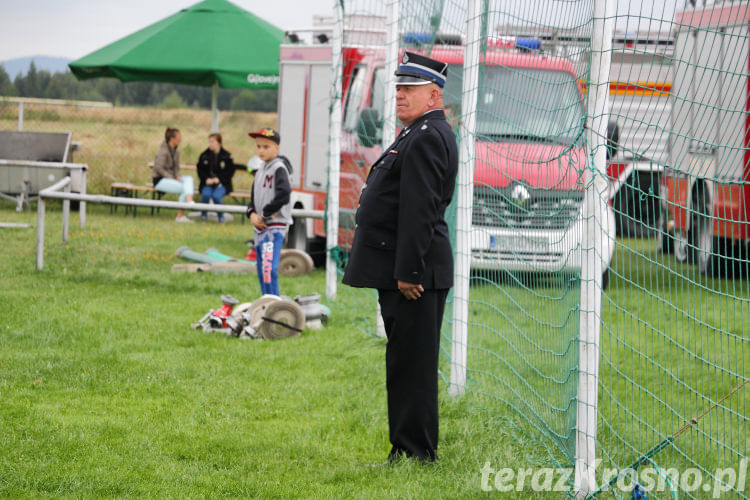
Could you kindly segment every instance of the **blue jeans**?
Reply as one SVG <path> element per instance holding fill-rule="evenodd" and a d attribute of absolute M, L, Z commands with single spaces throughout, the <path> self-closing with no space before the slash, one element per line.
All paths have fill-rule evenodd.
<path fill-rule="evenodd" d="M 207 203 L 211 200 L 213 200 L 214 204 L 223 204 L 222 199 L 226 194 L 226 188 L 220 184 L 218 185 L 208 185 L 204 186 L 201 192 L 201 203 Z M 219 221 L 223 220 L 223 213 L 218 211 L 217 215 Z M 207 216 L 207 212 L 203 211 L 201 214 L 202 218 Z"/>
<path fill-rule="evenodd" d="M 278 296 L 280 295 L 278 279 L 278 266 L 280 258 L 281 249 L 284 239 L 284 230 L 268 229 L 256 234 L 255 242 L 256 246 L 256 262 L 257 270 L 260 286 L 261 294 L 270 294 Z"/>

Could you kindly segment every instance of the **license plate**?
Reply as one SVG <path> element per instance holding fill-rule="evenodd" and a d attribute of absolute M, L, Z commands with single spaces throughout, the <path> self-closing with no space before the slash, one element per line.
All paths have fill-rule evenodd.
<path fill-rule="evenodd" d="M 548 238 L 533 238 L 521 236 L 506 236 L 500 237 L 491 235 L 489 241 L 489 250 L 499 250 L 511 252 L 545 252 L 549 250 L 549 242 Z"/>

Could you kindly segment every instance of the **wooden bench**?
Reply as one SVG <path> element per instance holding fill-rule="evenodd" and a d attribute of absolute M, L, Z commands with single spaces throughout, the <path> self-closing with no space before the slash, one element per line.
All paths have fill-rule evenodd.
<path fill-rule="evenodd" d="M 156 190 L 151 183 L 144 185 L 138 185 L 130 183 L 120 182 L 114 182 L 110 184 L 110 196 L 119 197 L 140 198 L 144 194 L 151 193 L 152 200 L 161 200 L 164 193 Z M 252 193 L 248 190 L 234 190 L 226 195 L 235 201 L 235 203 L 242 205 L 248 205 Z M 151 215 L 159 212 L 159 207 L 151 207 Z M 117 209 L 117 205 L 110 205 L 110 213 L 114 213 Z M 134 218 L 137 214 L 137 207 L 132 207 Z M 127 215 L 131 207 L 126 205 L 125 214 Z M 240 221 L 244 224 L 244 216 L 242 216 Z M 197 191 L 194 195 L 201 196 Z"/>
<path fill-rule="evenodd" d="M 225 195 L 232 198 L 235 202 L 239 204 L 243 204 L 247 205 L 252 195 L 252 193 L 248 190 L 235 190 Z"/>
<path fill-rule="evenodd" d="M 247 190 L 235 190 L 227 195 L 231 198 L 238 204 L 246 206 L 249 204 L 250 199 L 252 195 L 251 191 Z M 245 222 L 245 215 L 240 214 L 241 223 L 244 224 Z"/>
<path fill-rule="evenodd" d="M 156 190 L 151 183 L 143 185 L 121 182 L 114 182 L 110 184 L 110 196 L 121 197 L 139 198 L 150 193 L 153 200 L 161 200 L 165 193 Z M 234 203 L 248 205 L 252 193 L 248 190 L 236 190 L 226 195 L 236 202 Z M 196 171 L 197 169 L 195 165 L 181 164 L 179 169 Z M 160 208 L 151 206 L 151 214 L 158 213 Z M 110 213 L 114 213 L 117 209 L 117 205 L 110 205 Z M 138 214 L 134 205 L 132 208 L 134 217 Z M 148 162 L 149 169 L 153 169 L 154 162 Z M 125 206 L 125 213 L 127 215 L 131 207 Z M 195 197 L 199 198 L 200 194 L 196 187 Z M 241 217 L 242 222 L 244 225 L 244 217 Z"/>
<path fill-rule="evenodd" d="M 114 182 L 110 184 L 110 196 L 119 197 L 139 198 L 150 193 L 153 200 L 161 200 L 165 193 L 158 191 L 154 188 L 152 183 L 148 183 L 144 185 L 140 185 L 122 182 Z M 196 165 L 181 164 L 180 169 L 196 171 Z M 151 207 L 151 214 L 158 213 L 160 209 L 157 207 Z M 117 209 L 117 205 L 110 205 L 110 213 L 114 213 Z M 132 207 L 134 217 L 137 215 L 137 207 Z M 148 162 L 149 169 L 153 169 L 154 162 Z M 131 208 L 130 206 L 125 206 L 126 216 Z M 200 194 L 196 191 L 195 196 Z"/>
<path fill-rule="evenodd" d="M 119 197 L 140 198 L 142 193 L 146 194 L 151 193 L 152 200 L 160 200 L 164 193 L 156 190 L 152 184 L 142 185 L 138 185 L 130 183 L 116 182 L 110 183 L 110 196 Z M 117 205 L 110 205 L 110 213 L 114 213 L 117 209 Z M 134 218 L 137 214 L 137 206 L 132 207 Z M 158 207 L 151 207 L 151 214 L 153 215 L 155 211 L 155 208 L 158 213 Z M 125 214 L 127 215 L 131 207 L 125 205 Z"/>

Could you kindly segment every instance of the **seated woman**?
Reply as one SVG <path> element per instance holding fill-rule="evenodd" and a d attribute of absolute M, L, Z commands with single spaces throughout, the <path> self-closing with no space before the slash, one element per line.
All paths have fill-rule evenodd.
<path fill-rule="evenodd" d="M 179 129 L 168 127 L 165 132 L 165 138 L 156 155 L 153 168 L 153 187 L 158 191 L 166 193 L 179 194 L 179 201 L 193 203 L 193 198 L 194 185 L 192 176 L 179 176 L 180 162 L 179 153 L 177 149 L 181 141 L 181 135 Z M 193 222 L 186 217 L 183 210 L 178 210 L 176 220 L 178 222 Z"/>
<path fill-rule="evenodd" d="M 197 170 L 200 181 L 199 190 L 201 194 L 201 203 L 208 203 L 211 199 L 216 204 L 222 204 L 222 198 L 232 191 L 232 180 L 234 173 L 237 169 L 245 170 L 244 166 L 234 164 L 231 153 L 224 149 L 222 145 L 222 136 L 218 133 L 209 134 L 208 148 L 201 154 L 197 163 Z M 217 214 L 219 223 L 224 223 L 224 214 L 220 212 Z M 201 219 L 207 220 L 207 212 L 202 212 Z"/>

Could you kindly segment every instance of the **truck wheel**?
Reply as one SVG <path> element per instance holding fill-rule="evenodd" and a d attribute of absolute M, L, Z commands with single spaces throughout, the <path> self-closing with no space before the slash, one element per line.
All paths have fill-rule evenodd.
<path fill-rule="evenodd" d="M 748 245 L 741 241 L 736 241 L 730 238 L 720 237 L 714 237 L 712 243 L 713 255 L 708 268 L 707 273 L 715 277 L 721 277 L 729 279 L 742 279 L 748 277 Z"/>
<path fill-rule="evenodd" d="M 308 240 L 305 221 L 301 220 L 292 225 L 289 229 L 287 240 L 286 248 L 300 250 L 307 253 L 312 259 L 315 267 L 320 267 L 325 265 L 325 238 L 315 237 Z"/>
<path fill-rule="evenodd" d="M 613 206 L 617 219 L 616 227 L 618 236 L 640 238 L 652 236 L 656 230 L 661 208 L 659 201 L 659 174 L 642 171 L 633 171 L 623 184 L 613 200 Z"/>
<path fill-rule="evenodd" d="M 737 252 L 736 251 L 737 259 L 737 272 L 735 278 L 750 279 L 750 243 L 740 241 L 736 244 Z"/>
<path fill-rule="evenodd" d="M 636 172 L 633 172 L 623 184 L 613 200 L 613 207 L 616 218 L 616 236 L 631 238 L 639 236 L 639 224 L 637 217 L 635 190 L 632 185 Z"/>
<path fill-rule="evenodd" d="M 313 260 L 315 267 L 321 267 L 325 266 L 326 258 L 326 239 L 321 237 L 316 237 L 308 242 L 308 253 Z"/>
<path fill-rule="evenodd" d="M 690 228 L 688 234 L 688 257 L 691 262 L 697 265 L 701 274 L 711 274 L 714 262 L 713 247 L 713 227 L 709 205 L 710 201 L 704 185 L 698 185 L 694 194 L 690 219 Z"/>
<path fill-rule="evenodd" d="M 660 251 L 665 254 L 670 254 L 674 253 L 674 235 L 669 233 L 667 216 L 662 207 L 657 225 L 659 233 Z"/>
<path fill-rule="evenodd" d="M 678 262 L 683 263 L 687 263 L 689 251 L 688 250 L 688 239 L 681 233 L 675 233 L 673 247 L 675 258 Z"/>
<path fill-rule="evenodd" d="M 300 219 L 296 219 L 289 229 L 286 248 L 295 249 L 307 252 L 307 240 L 305 220 Z"/>

